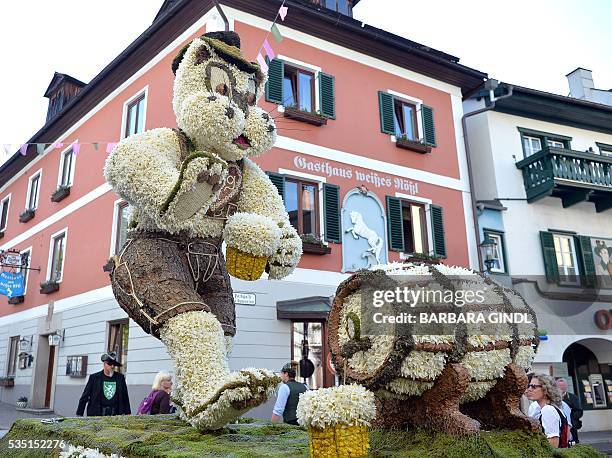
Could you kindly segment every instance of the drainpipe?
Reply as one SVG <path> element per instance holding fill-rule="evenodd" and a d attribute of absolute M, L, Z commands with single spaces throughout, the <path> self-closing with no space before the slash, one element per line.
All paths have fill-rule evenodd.
<path fill-rule="evenodd" d="M 496 105 L 496 101 L 512 96 L 513 92 L 513 85 L 507 85 L 508 93 L 502 96 L 495 98 L 494 91 L 499 84 L 497 80 L 493 79 L 485 80 L 485 88 L 489 88 L 489 94 L 490 104 L 484 108 L 462 115 L 462 122 L 463 136 L 467 162 L 469 184 L 472 212 L 474 223 L 475 238 L 477 243 L 478 266 L 480 271 L 484 269 L 482 257 L 478 241 L 480 240 L 480 231 L 479 226 L 475 192 L 474 188 L 471 156 L 468 138 L 467 124 L 466 121 L 468 117 L 480 114 L 494 109 Z"/>
<path fill-rule="evenodd" d="M 225 26 L 225 30 L 226 32 L 229 31 L 229 23 L 228 19 L 225 14 L 217 0 L 213 0 L 213 2 L 216 7 L 216 8 L 224 21 Z"/>

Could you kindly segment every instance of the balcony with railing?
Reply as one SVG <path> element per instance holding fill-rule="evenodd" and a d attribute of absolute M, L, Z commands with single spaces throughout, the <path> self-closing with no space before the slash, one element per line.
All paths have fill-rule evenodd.
<path fill-rule="evenodd" d="M 566 208 L 583 201 L 594 202 L 597 213 L 612 208 L 612 157 L 554 147 L 547 147 L 515 164 L 522 171 L 528 203 L 534 202 L 546 196 L 558 197 L 562 199 L 563 208 Z"/>

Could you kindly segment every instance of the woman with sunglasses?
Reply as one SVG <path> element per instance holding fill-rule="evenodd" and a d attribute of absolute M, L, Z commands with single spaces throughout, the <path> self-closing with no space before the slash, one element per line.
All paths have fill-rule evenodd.
<path fill-rule="evenodd" d="M 546 375 L 534 375 L 529 382 L 526 393 L 528 400 L 538 402 L 535 409 L 530 409 L 530 414 L 535 418 L 539 418 L 545 434 L 549 442 L 555 449 L 565 444 L 560 444 L 560 439 L 562 432 L 563 425 L 567 425 L 567 421 L 559 407 L 561 404 L 561 394 L 556 385 L 554 378 Z"/>

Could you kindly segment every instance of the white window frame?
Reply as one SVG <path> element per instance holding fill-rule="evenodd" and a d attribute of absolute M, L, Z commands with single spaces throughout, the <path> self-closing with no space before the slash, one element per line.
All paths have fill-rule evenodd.
<path fill-rule="evenodd" d="M 326 177 L 306 173 L 287 169 L 279 168 L 278 173 L 290 178 L 301 178 L 315 182 L 318 184 L 318 200 L 319 216 L 318 214 L 319 222 L 319 237 L 321 240 L 325 240 L 324 216 L 323 185 L 326 181 Z"/>
<path fill-rule="evenodd" d="M 123 107 L 120 135 L 120 139 L 126 138 L 127 128 L 126 124 L 128 113 L 128 109 L 129 105 L 144 94 L 143 122 L 143 132 L 146 127 L 146 118 L 148 103 L 148 93 L 149 87 L 147 84 L 144 88 L 138 91 L 132 96 L 124 102 Z"/>
<path fill-rule="evenodd" d="M 28 253 L 29 254 L 28 259 L 28 267 L 32 266 L 31 265 L 32 259 L 32 246 L 20 251 L 20 254 Z M 27 292 L 27 288 L 29 277 L 29 275 L 30 269 L 25 269 L 24 278 L 24 290 L 23 295 L 25 296 Z M 19 269 L 19 272 L 22 272 L 22 269 Z"/>
<path fill-rule="evenodd" d="M 546 145 L 550 147 L 561 148 L 565 148 L 565 143 L 561 141 L 553 139 L 548 139 L 547 142 L 548 144 Z M 557 144 L 561 145 L 562 146 L 558 146 Z"/>
<path fill-rule="evenodd" d="M 528 154 L 527 150 L 525 147 L 524 142 L 523 144 L 523 148 L 525 153 L 525 157 L 529 157 L 542 149 L 542 140 L 541 138 L 527 135 L 522 135 L 521 139 L 522 143 L 525 139 L 533 140 L 537 140 L 539 142 L 540 146 L 540 150 L 535 151 L 531 152 Z M 530 151 L 531 149 L 531 141 L 530 143 Z"/>
<path fill-rule="evenodd" d="M 427 236 L 428 254 L 432 256 L 434 252 L 433 237 L 433 233 L 431 225 L 431 216 L 430 212 L 433 201 L 429 199 L 408 194 L 396 192 L 394 197 L 401 199 L 402 201 L 413 202 L 417 204 L 424 204 L 425 223 Z M 399 253 L 401 261 L 409 258 L 414 254 L 403 251 Z"/>
<path fill-rule="evenodd" d="M 417 141 L 423 141 L 424 138 L 421 112 L 423 101 L 420 99 L 389 89 L 386 92 L 396 98 L 415 105 L 416 109 L 415 115 L 417 123 L 417 131 L 416 133 Z M 395 135 L 391 135 L 390 138 L 391 142 L 397 142 L 397 138 Z"/>
<path fill-rule="evenodd" d="M 500 268 L 491 267 L 491 272 L 500 273 L 506 273 L 507 269 L 506 260 L 504 256 L 504 238 L 502 233 L 491 230 L 484 229 L 485 238 L 491 238 L 496 242 L 496 246 L 499 257 L 498 259 L 500 266 Z"/>
<path fill-rule="evenodd" d="M 569 234 L 557 233 L 553 233 L 553 244 L 555 237 L 568 239 L 571 251 L 572 260 L 575 267 L 575 278 L 573 281 L 569 280 L 563 280 L 559 282 L 562 285 L 580 286 L 580 279 L 579 277 L 580 273 L 577 256 L 576 250 L 575 241 L 573 236 Z M 565 276 L 566 278 L 569 274 L 564 271 L 562 273 L 561 268 L 566 266 L 560 266 L 557 259 L 557 251 L 555 247 L 555 259 L 557 263 L 557 267 L 559 271 L 559 276 L 561 277 Z"/>
<path fill-rule="evenodd" d="M 61 152 L 60 156 L 59 171 L 58 173 L 57 188 L 62 184 L 62 177 L 64 165 L 66 154 L 70 151 L 72 151 L 72 159 L 71 168 L 69 174 L 69 182 L 67 186 L 71 187 L 74 182 L 74 177 L 75 165 L 77 156 L 74 152 L 72 143 L 68 148 L 66 148 Z M 78 142 L 78 140 L 75 141 Z"/>
<path fill-rule="evenodd" d="M 10 205 L 12 193 L 9 193 L 8 195 L 3 198 L 0 202 L 0 223 L 1 221 L 1 214 L 4 203 L 4 202 L 8 201 L 7 208 L 7 215 L 5 223 L 3 227 L 0 227 L 0 232 L 4 232 L 6 229 L 8 225 L 9 216 L 10 212 Z"/>
<path fill-rule="evenodd" d="M 116 199 L 113 205 L 113 220 L 111 232 L 110 255 L 111 257 L 118 254 L 115 250 L 115 245 L 117 234 L 117 230 L 119 219 L 119 210 L 122 204 L 127 203 L 124 199 Z"/>
<path fill-rule="evenodd" d="M 64 234 L 63 249 L 63 256 L 62 261 L 61 274 L 60 278 L 55 281 L 60 284 L 63 280 L 65 263 L 67 251 L 67 245 L 68 229 L 67 227 L 51 235 L 50 239 L 48 261 L 46 277 L 47 281 L 51 280 L 51 271 L 53 260 L 52 258 L 55 239 L 60 235 Z"/>
<path fill-rule="evenodd" d="M 17 377 L 18 363 L 19 347 L 19 343 L 21 336 L 17 335 L 15 336 L 9 336 L 8 344 L 7 349 L 7 358 L 6 375 L 9 377 Z M 9 374 L 9 370 L 12 365 L 11 362 L 11 343 L 16 337 L 17 344 L 16 349 L 13 360 L 14 362 L 14 372 Z"/>
<path fill-rule="evenodd" d="M 41 192 L 42 184 L 42 179 L 43 169 L 41 168 L 30 176 L 28 180 L 28 186 L 26 195 L 25 210 L 31 209 L 36 210 L 38 207 Z M 37 193 L 34 207 L 29 208 L 30 197 L 32 189 L 32 180 L 37 176 L 39 176 Z"/>
<path fill-rule="evenodd" d="M 293 67 L 313 72 L 315 81 L 314 82 L 314 86 L 315 112 L 320 114 L 319 85 L 318 81 L 322 71 L 321 67 L 316 66 L 305 62 L 282 55 L 278 55 L 277 58 L 283 61 Z M 278 112 L 281 113 L 285 111 L 285 106 L 283 100 L 283 104 L 279 105 Z"/>

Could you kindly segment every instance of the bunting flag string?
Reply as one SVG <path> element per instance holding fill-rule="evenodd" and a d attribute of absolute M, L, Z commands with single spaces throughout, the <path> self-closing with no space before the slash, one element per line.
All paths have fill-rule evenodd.
<path fill-rule="evenodd" d="M 284 22 L 286 16 L 288 11 L 288 7 L 284 6 L 285 2 L 283 1 L 273 22 L 270 30 L 266 36 L 261 47 L 259 48 L 256 59 L 264 73 L 267 73 L 268 69 L 268 62 L 272 60 L 276 57 L 276 54 L 268 40 L 269 35 L 272 35 L 277 43 L 282 43 L 283 37 L 277 25 L 277 21 L 279 17 Z M 261 50 L 265 50 L 265 54 L 268 59 L 267 62 Z"/>
<path fill-rule="evenodd" d="M 18 147 L 18 151 L 21 155 L 26 156 L 28 152 L 28 148 L 31 146 L 35 147 L 37 155 L 44 155 L 46 150 L 50 148 L 52 150 L 59 149 L 63 149 L 65 144 L 64 142 L 56 142 L 52 143 L 27 143 L 15 145 L 13 144 L 2 144 L 2 149 L 4 154 L 4 158 L 11 156 L 14 152 L 13 146 Z M 82 142 L 77 141 L 70 143 L 69 148 L 71 148 L 74 154 L 77 155 L 81 152 L 84 145 L 91 145 L 94 151 L 99 151 L 101 144 L 106 144 L 105 152 L 110 153 L 119 142 Z"/>

